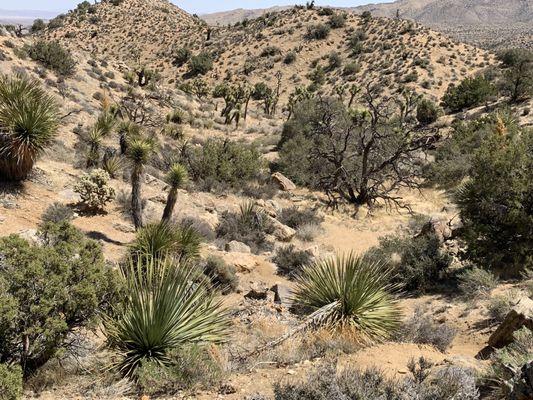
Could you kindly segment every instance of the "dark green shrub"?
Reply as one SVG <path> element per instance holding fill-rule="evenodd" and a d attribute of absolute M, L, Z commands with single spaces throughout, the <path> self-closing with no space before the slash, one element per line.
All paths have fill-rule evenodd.
<path fill-rule="evenodd" d="M 287 53 L 284 59 L 284 63 L 287 65 L 293 64 L 296 61 L 297 55 L 294 51 L 290 51 L 292 52 Z"/>
<path fill-rule="evenodd" d="M 327 25 L 319 23 L 320 24 L 314 24 L 309 26 L 307 30 L 306 37 L 309 40 L 322 40 L 326 39 L 329 35 L 330 31 L 330 27 Z"/>
<path fill-rule="evenodd" d="M 431 101 L 427 99 L 422 99 L 417 106 L 417 111 L 416 118 L 421 124 L 426 125 L 436 122 L 439 116 L 440 111 L 437 105 Z"/>
<path fill-rule="evenodd" d="M 39 40 L 28 47 L 27 51 L 29 56 L 32 60 L 37 61 L 46 67 L 63 76 L 72 76 L 75 72 L 76 63 L 69 51 L 62 47 L 60 43 L 55 41 L 47 42 L 49 41 Z"/>
<path fill-rule="evenodd" d="M 223 184 L 235 187 L 239 186 L 246 182 L 256 179 L 261 175 L 264 165 L 260 151 L 255 146 L 228 140 L 210 138 L 202 146 L 189 150 L 185 163 L 192 178 L 199 183 L 205 188 L 209 190 L 217 184 Z"/>
<path fill-rule="evenodd" d="M 533 52 L 525 49 L 513 49 L 505 51 L 499 57 L 504 67 L 503 76 L 500 85 L 502 92 L 510 97 L 512 102 L 516 102 L 530 98 L 533 94 Z"/>
<path fill-rule="evenodd" d="M 533 266 L 533 135 L 531 130 L 524 129 L 514 133 L 506 131 L 505 125 L 500 125 L 495 131 L 486 137 L 473 157 L 470 178 L 459 191 L 456 197 L 464 227 L 462 237 L 468 246 L 466 254 L 472 261 L 506 277 L 519 277 L 524 271 Z"/>
<path fill-rule="evenodd" d="M 38 238 L 42 246 L 34 245 L 15 235 L 0 239 L 0 341 L 0 359 L 8 363 L 17 364 L 22 367 L 25 376 L 30 375 L 69 344 L 68 335 L 92 324 L 99 313 L 115 305 L 118 299 L 115 273 L 105 265 L 101 247 L 97 242 L 86 238 L 81 232 L 66 222 L 59 224 L 45 223 L 41 228 Z M 25 341 L 29 347 L 21 346 Z"/>
<path fill-rule="evenodd" d="M 204 75 L 208 73 L 213 67 L 213 59 L 212 55 L 206 52 L 203 52 L 199 54 L 191 57 L 189 61 L 189 74 L 192 76 Z"/>
<path fill-rule="evenodd" d="M 213 284 L 224 294 L 228 294 L 237 291 L 239 280 L 236 274 L 235 266 L 227 264 L 221 257 L 210 256 L 205 261 L 203 268 L 204 274 L 208 276 Z"/>
<path fill-rule="evenodd" d="M 342 13 L 334 13 L 334 14 L 330 16 L 328 20 L 328 24 L 332 29 L 336 29 L 344 27 L 346 24 L 346 15 Z"/>
<path fill-rule="evenodd" d="M 182 47 L 177 50 L 174 56 L 174 59 L 173 64 L 178 67 L 180 67 L 186 64 L 190 59 L 192 55 L 192 53 L 190 49 L 185 47 Z"/>
<path fill-rule="evenodd" d="M 23 376 L 21 368 L 18 366 L 11 366 L 4 364 L 0 364 L 0 400 L 19 400 L 22 398 L 23 390 Z"/>
<path fill-rule="evenodd" d="M 281 54 L 281 50 L 279 47 L 275 46 L 267 46 L 261 51 L 260 56 L 263 57 L 271 57 Z"/>
<path fill-rule="evenodd" d="M 279 248 L 276 253 L 272 261 L 277 267 L 277 274 L 293 278 L 299 275 L 303 269 L 303 267 L 309 264 L 313 260 L 309 252 L 297 250 L 293 244 L 288 246 Z"/>
<path fill-rule="evenodd" d="M 481 105 L 488 100 L 491 95 L 495 93 L 495 88 L 484 76 L 478 76 L 474 78 L 466 78 L 457 86 L 450 85 L 450 86 L 442 99 L 442 103 L 444 107 L 452 112 L 458 112 Z"/>
<path fill-rule="evenodd" d="M 462 121 L 457 121 L 453 123 L 450 135 L 442 141 L 435 154 L 435 161 L 426 167 L 425 175 L 429 182 L 444 188 L 453 188 L 460 184 L 470 173 L 472 165 L 472 160 L 475 153 L 485 139 L 500 123 L 504 123 L 507 129 L 511 131 L 515 131 L 516 127 L 509 116 L 501 114 L 492 114 L 473 121 L 464 122 Z"/>
<path fill-rule="evenodd" d="M 46 28 L 46 23 L 41 19 L 36 19 L 33 23 L 30 29 L 30 32 L 36 34 L 34 33 L 38 33 L 42 31 Z"/>
<path fill-rule="evenodd" d="M 369 258 L 380 260 L 393 266 L 396 272 L 395 279 L 404 286 L 404 289 L 408 291 L 425 291 L 435 286 L 441 280 L 443 272 L 446 272 L 452 261 L 451 256 L 444 251 L 438 238 L 432 232 L 414 237 L 410 235 L 392 235 L 381 238 L 379 246 L 372 248 L 368 253 Z"/>

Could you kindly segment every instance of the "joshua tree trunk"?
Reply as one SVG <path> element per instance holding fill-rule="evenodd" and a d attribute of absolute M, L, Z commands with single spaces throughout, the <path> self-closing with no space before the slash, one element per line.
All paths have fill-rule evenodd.
<path fill-rule="evenodd" d="M 162 222 L 169 222 L 172 217 L 176 202 L 177 202 L 177 197 L 178 193 L 177 188 L 172 187 L 169 192 L 167 199 L 166 205 L 164 210 L 162 218 Z"/>
<path fill-rule="evenodd" d="M 131 179 L 132 186 L 131 201 L 132 215 L 136 231 L 137 230 L 143 227 L 142 208 L 141 182 L 141 180 L 143 171 L 142 166 L 135 166 L 133 169 Z"/>

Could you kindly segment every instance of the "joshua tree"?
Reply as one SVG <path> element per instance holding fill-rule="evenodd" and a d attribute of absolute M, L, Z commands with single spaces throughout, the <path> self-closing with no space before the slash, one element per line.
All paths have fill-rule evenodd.
<path fill-rule="evenodd" d="M 151 140 L 145 139 L 135 139 L 129 143 L 127 156 L 132 163 L 131 183 L 132 185 L 131 202 L 132 214 L 135 227 L 137 230 L 143 226 L 142 211 L 141 179 L 143 174 L 145 165 L 149 160 L 154 148 L 154 144 Z"/>
<path fill-rule="evenodd" d="M 175 206 L 177 199 L 177 194 L 178 189 L 184 187 L 188 180 L 188 173 L 185 167 L 180 164 L 176 163 L 170 169 L 167 175 L 166 180 L 170 187 L 169 193 L 167 199 L 166 205 L 163 213 L 162 220 L 163 222 L 167 222 L 171 219 Z"/>
<path fill-rule="evenodd" d="M 0 176 L 8 180 L 19 181 L 25 179 L 32 169 L 37 158 L 51 142 L 57 132 L 59 120 L 57 103 L 36 82 L 19 75 L 12 77 L 0 75 Z"/>

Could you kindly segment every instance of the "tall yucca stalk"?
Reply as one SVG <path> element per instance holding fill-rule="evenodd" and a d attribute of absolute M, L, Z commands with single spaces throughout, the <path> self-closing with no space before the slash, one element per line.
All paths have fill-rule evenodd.
<path fill-rule="evenodd" d="M 52 141 L 57 132 L 59 122 L 58 107 L 54 99 L 45 92 L 37 82 L 20 75 L 9 77 L 5 75 L 0 75 L 0 176 L 6 179 L 18 181 L 26 178 L 38 157 Z"/>
<path fill-rule="evenodd" d="M 190 265 L 178 265 L 170 259 L 160 259 L 148 258 L 131 263 L 121 269 L 127 293 L 124 309 L 115 316 L 105 318 L 105 332 L 109 347 L 118 352 L 120 358 L 114 365 L 123 375 L 132 377 L 143 361 L 151 361 L 165 366 L 169 361 L 169 353 L 173 350 L 190 343 L 209 342 L 223 342 L 228 335 L 229 323 L 228 312 L 215 297 L 207 278 L 198 273 L 198 269 Z"/>
<path fill-rule="evenodd" d="M 295 302 L 311 310 L 314 314 L 312 324 L 335 328 L 339 327 L 353 329 L 363 340 L 375 340 L 386 339 L 399 325 L 402 315 L 393 294 L 399 287 L 390 283 L 392 271 L 380 263 L 371 262 L 363 257 L 358 257 L 353 254 L 323 260 L 305 267 L 296 280 L 294 295 Z"/>
<path fill-rule="evenodd" d="M 179 163 L 175 163 L 177 164 L 172 165 L 166 177 L 166 182 L 169 184 L 170 188 L 162 218 L 162 220 L 167 222 L 171 219 L 177 200 L 178 189 L 183 188 L 187 183 L 189 179 L 187 169 Z"/>
<path fill-rule="evenodd" d="M 131 177 L 132 191 L 131 200 L 132 202 L 131 206 L 135 228 L 138 229 L 143 227 L 141 181 L 145 166 L 148 162 L 154 150 L 154 144 L 151 140 L 138 138 L 133 140 L 129 143 L 127 154 L 128 159 L 131 161 L 132 167 Z"/>

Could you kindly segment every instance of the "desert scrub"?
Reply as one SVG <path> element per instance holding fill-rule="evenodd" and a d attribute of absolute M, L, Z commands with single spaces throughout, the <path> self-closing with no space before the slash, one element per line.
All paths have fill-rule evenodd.
<path fill-rule="evenodd" d="M 442 352 L 445 352 L 451 344 L 457 333 L 456 329 L 446 324 L 436 324 L 429 315 L 425 314 L 422 309 L 416 309 L 414 315 L 409 319 L 403 323 L 397 334 L 398 339 L 419 344 L 427 344 L 433 346 Z"/>
<path fill-rule="evenodd" d="M 55 41 L 48 42 L 43 40 L 40 40 L 29 46 L 26 50 L 31 59 L 39 62 L 47 68 L 51 69 L 59 75 L 66 76 L 72 76 L 75 72 L 76 62 L 69 51 L 62 47 L 60 43 Z"/>
<path fill-rule="evenodd" d="M 306 39 L 311 40 L 321 40 L 325 39 L 329 36 L 330 30 L 330 26 L 320 23 L 311 25 L 307 28 Z"/>
<path fill-rule="evenodd" d="M 49 206 L 45 211 L 41 217 L 42 222 L 46 224 L 47 223 L 56 223 L 70 222 L 74 217 L 74 213 L 72 209 L 66 205 L 56 202 Z"/>
<path fill-rule="evenodd" d="M 312 261 L 312 257 L 308 252 L 296 249 L 295 245 L 290 245 L 285 247 L 280 247 L 277 251 L 272 261 L 277 267 L 277 273 L 281 275 L 293 278 L 300 274 L 304 267 Z"/>
<path fill-rule="evenodd" d="M 69 347 L 71 334 L 89 326 L 97 321 L 98 314 L 111 308 L 111 304 L 118 304 L 119 285 L 117 284 L 116 273 L 106 266 L 100 243 L 86 238 L 84 234 L 66 222 L 58 224 L 48 223 L 41 226 L 38 232 L 38 240 L 42 245 L 34 245 L 16 235 L 0 239 L 0 307 L 1 311 L 0 316 L 0 359 L 9 364 L 21 366 L 25 377 L 29 376 L 56 355 Z M 25 350 L 20 344 L 26 340 L 30 345 L 29 350 Z M 39 307 L 35 307 L 35 297 L 40 300 Z"/>
<path fill-rule="evenodd" d="M 227 140 L 216 139 L 210 138 L 201 146 L 193 148 L 186 148 L 186 159 L 182 162 L 187 168 L 192 179 L 204 189 L 209 190 L 217 186 L 224 185 L 231 187 L 241 187 L 244 183 L 259 179 L 265 167 L 261 153 L 256 146 Z"/>
<path fill-rule="evenodd" d="M 6 364 L 0 364 L 0 400 L 19 400 L 22 398 L 23 390 L 23 380 L 22 371 L 19 366 L 10 366 Z"/>
<path fill-rule="evenodd" d="M 492 272 L 475 267 L 465 271 L 458 276 L 459 280 L 459 288 L 463 295 L 469 298 L 473 298 L 481 296 L 486 296 L 498 285 L 498 280 Z"/>
<path fill-rule="evenodd" d="M 184 390 L 188 391 L 201 389 L 206 390 L 211 390 L 222 382 L 224 371 L 221 361 L 217 356 L 216 349 L 198 345 L 189 345 L 172 351 L 169 356 L 169 364 L 163 366 L 156 362 L 152 361 L 144 362 L 136 372 L 135 377 L 140 394 L 152 396 L 174 395 L 178 394 Z"/>
<path fill-rule="evenodd" d="M 368 251 L 367 256 L 375 260 L 380 260 L 387 263 L 393 267 L 396 274 L 394 279 L 401 284 L 408 291 L 418 291 L 423 292 L 435 286 L 441 279 L 443 273 L 447 271 L 452 261 L 452 257 L 443 249 L 439 240 L 434 233 L 428 233 L 414 237 L 405 234 L 397 235 L 391 235 L 381 238 L 379 246 L 373 248 Z"/>
<path fill-rule="evenodd" d="M 475 375 L 470 371 L 460 367 L 448 366 L 431 375 L 432 364 L 421 358 L 418 362 L 413 361 L 409 366 L 409 374 L 406 378 L 399 380 L 388 379 L 379 369 L 371 369 L 363 370 L 352 367 L 346 367 L 339 370 L 335 364 L 330 361 L 324 362 L 313 370 L 306 379 L 300 382 L 295 381 L 274 385 L 275 400 L 304 400 L 379 399 L 397 400 L 408 399 L 431 400 L 448 400 L 452 399 L 465 400 L 479 400 L 479 393 L 475 384 Z"/>
<path fill-rule="evenodd" d="M 239 280 L 237 276 L 235 267 L 225 262 L 222 258 L 214 256 L 210 256 L 203 262 L 203 273 L 209 277 L 214 286 L 224 294 L 229 294 L 236 291 L 239 284 Z"/>
<path fill-rule="evenodd" d="M 115 196 L 115 191 L 109 184 L 109 174 L 103 170 L 99 169 L 95 169 L 89 173 L 84 174 L 74 188 L 74 191 L 80 195 L 81 199 L 81 204 L 87 211 L 94 212 L 101 212 L 109 202 L 113 200 Z"/>
<path fill-rule="evenodd" d="M 499 295 L 495 296 L 491 298 L 487 307 L 488 316 L 493 322 L 497 323 L 501 323 L 512 308 L 519 297 L 519 291 L 509 291 Z"/>
<path fill-rule="evenodd" d="M 253 203 L 243 203 L 238 212 L 224 212 L 221 217 L 219 224 L 216 230 L 217 237 L 222 239 L 227 242 L 234 241 L 242 242 L 250 246 L 253 252 L 258 253 L 269 250 L 273 247 L 267 239 L 267 234 L 272 232 L 272 226 L 264 212 L 256 207 Z"/>

